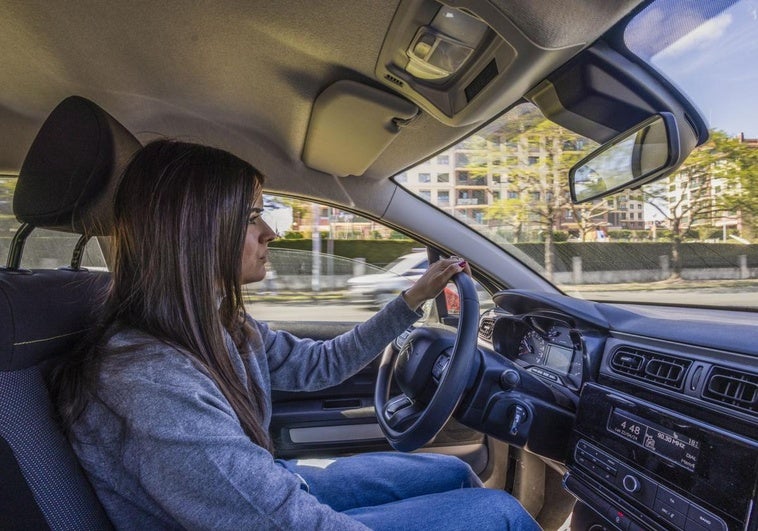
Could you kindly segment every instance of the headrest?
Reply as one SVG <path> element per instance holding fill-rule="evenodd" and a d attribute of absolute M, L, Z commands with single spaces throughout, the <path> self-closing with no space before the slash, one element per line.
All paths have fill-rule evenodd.
<path fill-rule="evenodd" d="M 141 146 L 138 140 L 108 113 L 89 100 L 76 96 L 71 96 L 60 103 L 45 121 L 32 144 L 23 163 L 14 194 L 13 210 L 18 220 L 37 227 L 94 236 L 109 235 L 113 224 L 113 198 L 124 167 L 131 157 Z"/>

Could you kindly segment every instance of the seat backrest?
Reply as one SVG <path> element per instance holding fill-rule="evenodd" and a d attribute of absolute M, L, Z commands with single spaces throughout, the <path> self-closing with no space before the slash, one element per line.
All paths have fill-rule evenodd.
<path fill-rule="evenodd" d="M 54 270 L 23 270 L 9 256 L 8 267 L 0 269 L 0 475 L 0 529 L 107 529 L 111 526 L 58 424 L 45 382 L 45 372 L 49 365 L 72 351 L 78 342 L 93 325 L 109 283 L 109 274 L 79 269 L 77 260 L 72 261 L 73 267 Z M 139 142 L 118 122 L 91 101 L 71 96 L 58 105 L 42 126 L 29 151 L 20 172 L 14 196 L 14 213 L 22 225 L 20 232 L 36 227 L 89 235 L 107 235 L 111 231 L 113 194 L 124 164 L 140 146 Z M 11 252 L 19 260 L 23 239 Z"/>

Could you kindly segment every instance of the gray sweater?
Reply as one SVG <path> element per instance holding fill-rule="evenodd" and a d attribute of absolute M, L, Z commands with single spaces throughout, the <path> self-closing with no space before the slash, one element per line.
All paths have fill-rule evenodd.
<path fill-rule="evenodd" d="M 323 529 L 338 530 L 367 529 L 362 524 L 332 509 L 301 489 L 300 479 L 274 462 L 272 455 L 254 443 L 245 435 L 233 410 L 216 385 L 179 350 L 136 330 L 121 331 L 108 342 L 111 347 L 131 346 L 128 352 L 106 356 L 100 372 L 100 386 L 96 397 L 71 429 L 71 443 L 114 525 L 120 529 Z M 339 383 L 364 367 L 394 338 L 419 317 L 398 297 L 373 317 L 342 336 L 323 342 L 297 338 L 288 333 L 269 329 L 265 323 L 249 320 L 259 330 L 264 347 L 243 360 L 229 337 L 227 342 L 238 374 L 244 374 L 243 363 L 247 363 L 265 395 L 264 427 L 268 427 L 271 416 L 270 390 L 318 390 Z"/>

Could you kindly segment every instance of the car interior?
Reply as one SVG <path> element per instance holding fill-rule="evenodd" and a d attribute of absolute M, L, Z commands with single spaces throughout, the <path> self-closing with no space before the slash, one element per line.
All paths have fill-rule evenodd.
<path fill-rule="evenodd" d="M 72 351 L 96 322 L 107 288 L 113 195 L 125 164 L 141 145 L 161 136 L 214 145 L 249 161 L 266 176 L 266 191 L 349 211 L 408 236 L 426 248 L 429 261 L 454 255 L 467 259 L 477 286 L 465 275 L 455 276 L 456 310 L 444 294 L 426 308 L 424 318 L 393 341 L 369 366 L 337 387 L 311 393 L 275 392 L 271 431 L 279 457 L 334 456 L 381 450 L 436 452 L 456 455 L 469 463 L 488 488 L 505 489 L 516 497 L 544 529 L 758 530 L 758 322 L 754 308 L 595 301 L 567 294 L 523 258 L 408 190 L 396 176 L 481 129 L 517 105 L 528 101 L 549 120 L 608 149 L 635 138 L 634 186 L 670 175 L 710 135 L 705 114 L 676 85 L 630 52 L 623 35 L 631 20 L 660 4 L 679 10 L 677 0 L 568 1 L 448 0 L 336 1 L 122 2 L 77 0 L 63 3 L 2 2 L 0 121 L 0 177 L 13 179 L 12 215 L 19 224 L 8 238 L 6 263 L 0 276 L 0 529 L 106 529 L 112 526 L 57 423 L 44 378 L 52 366 Z M 269 325 L 303 337 L 330 339 L 356 325 L 351 319 L 322 321 L 316 308 L 310 314 L 276 317 Z M 43 268 L 24 260 L 26 243 L 46 231 L 69 237 L 68 261 Z M 85 265 L 83 259 L 92 244 L 101 248 L 105 267 Z M 691 28 L 669 28 L 671 42 Z M 481 304 L 483 289 L 491 300 Z"/>

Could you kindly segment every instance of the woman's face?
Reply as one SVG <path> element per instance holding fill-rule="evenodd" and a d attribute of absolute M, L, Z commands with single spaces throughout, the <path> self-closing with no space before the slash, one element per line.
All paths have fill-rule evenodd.
<path fill-rule="evenodd" d="M 263 280 L 266 274 L 265 264 L 267 260 L 268 243 L 276 238 L 276 234 L 263 220 L 261 216 L 262 212 L 262 194 L 260 194 L 252 207 L 249 215 L 242 257 L 241 280 L 241 284 L 246 284 Z"/>

